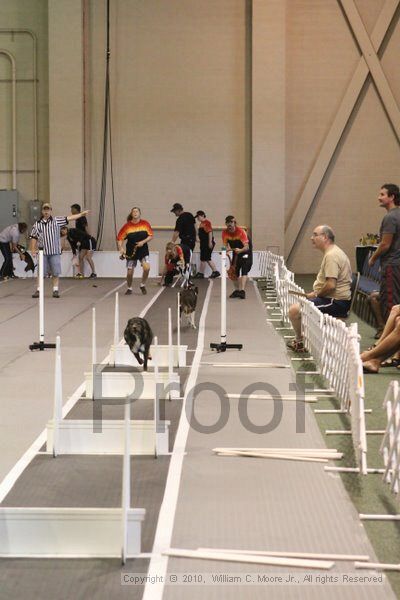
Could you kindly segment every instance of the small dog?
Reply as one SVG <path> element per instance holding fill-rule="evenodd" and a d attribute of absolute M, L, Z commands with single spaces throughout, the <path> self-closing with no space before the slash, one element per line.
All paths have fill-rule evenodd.
<path fill-rule="evenodd" d="M 182 315 L 185 315 L 188 324 L 194 329 L 196 329 L 195 320 L 195 312 L 197 303 L 198 291 L 198 287 L 191 285 L 188 288 L 183 290 L 180 294 L 180 311 L 181 323 L 182 321 Z"/>
<path fill-rule="evenodd" d="M 152 358 L 149 354 L 150 347 L 153 340 L 153 334 L 148 322 L 144 319 L 139 317 L 135 317 L 128 320 L 128 322 L 124 332 L 124 339 L 140 365 L 143 365 L 143 370 L 147 372 L 147 361 Z M 143 356 L 143 360 L 140 356 L 141 353 Z"/>
<path fill-rule="evenodd" d="M 36 267 L 30 254 L 26 249 L 24 246 L 18 245 L 18 248 L 22 254 L 21 258 L 26 264 L 25 268 L 25 272 L 32 271 L 33 274 L 34 272 Z"/>

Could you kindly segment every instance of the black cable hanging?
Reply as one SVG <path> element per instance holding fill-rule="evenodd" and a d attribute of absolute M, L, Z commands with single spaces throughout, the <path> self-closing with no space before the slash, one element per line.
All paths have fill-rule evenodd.
<path fill-rule="evenodd" d="M 100 249 L 103 235 L 106 202 L 107 182 L 108 150 L 110 155 L 110 164 L 111 190 L 113 209 L 113 216 L 115 236 L 115 241 L 117 236 L 116 219 L 116 214 L 114 188 L 114 182 L 112 152 L 111 121 L 110 88 L 110 0 L 106 0 L 106 66 L 105 89 L 104 121 L 103 142 L 102 176 L 99 209 L 99 215 L 97 231 L 97 248 Z"/>

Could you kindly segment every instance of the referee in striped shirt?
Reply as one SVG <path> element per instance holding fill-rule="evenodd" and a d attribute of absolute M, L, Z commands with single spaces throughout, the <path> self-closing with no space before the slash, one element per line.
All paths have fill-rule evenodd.
<path fill-rule="evenodd" d="M 30 235 L 31 241 L 30 250 L 32 255 L 36 256 L 38 249 L 43 249 L 44 265 L 44 273 L 51 273 L 53 285 L 53 298 L 60 298 L 58 285 L 61 272 L 61 254 L 60 229 L 69 222 L 77 219 L 87 214 L 88 210 L 83 211 L 77 214 L 72 214 L 66 217 L 56 216 L 52 217 L 52 208 L 50 204 L 46 203 L 42 205 L 42 216 L 34 225 Z M 39 288 L 31 297 L 39 298 Z"/>

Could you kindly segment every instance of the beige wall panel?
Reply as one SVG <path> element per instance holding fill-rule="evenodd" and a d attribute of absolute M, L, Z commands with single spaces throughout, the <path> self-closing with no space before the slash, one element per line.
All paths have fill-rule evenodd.
<path fill-rule="evenodd" d="M 284 246 L 285 168 L 285 3 L 280 0 L 253 0 L 253 71 L 252 138 L 252 231 L 254 246 L 259 249 L 275 245 L 283 254 Z"/>
<path fill-rule="evenodd" d="M 241 0 L 132 1 L 120 0 L 111 4 L 111 72 L 113 153 L 118 226 L 122 225 L 131 205 L 142 206 L 144 216 L 156 225 L 173 225 L 174 218 L 169 211 L 173 202 L 180 202 L 189 210 L 204 209 L 215 224 L 221 224 L 225 215 L 231 211 L 242 221 L 248 221 L 249 201 L 246 197 L 245 116 L 245 2 Z M 92 1 L 90 7 L 91 19 L 90 60 L 91 150 L 90 163 L 92 170 L 88 194 L 93 205 L 99 200 L 101 173 L 101 148 L 104 63 L 101 45 L 104 41 L 104 13 Z M 103 247 L 113 247 L 113 238 L 111 220 L 108 213 Z M 152 248 L 161 250 L 168 233 L 153 242 Z"/>
<path fill-rule="evenodd" d="M 287 18 L 287 112 L 286 133 L 287 215 L 291 211 L 312 165 L 352 74 L 359 59 L 360 53 L 336 1 L 301 0 L 288 3 Z M 377 231 L 383 214 L 377 207 L 376 199 L 377 191 L 383 182 L 399 182 L 399 146 L 373 85 L 369 83 L 362 94 L 308 216 L 291 257 L 291 268 L 298 272 L 317 271 L 321 257 L 311 249 L 309 238 L 313 228 L 318 223 L 328 223 L 337 230 L 338 243 L 348 252 L 354 264 L 354 247 L 363 233 Z M 398 102 L 400 79 L 396 68 L 396 59 L 400 33 L 398 24 L 385 48 L 382 64 Z M 368 31 L 372 29 L 384 2 L 357 1 L 357 6 Z"/>
<path fill-rule="evenodd" d="M 52 0 L 49 4 L 49 133 L 50 197 L 55 214 L 68 214 L 71 203 L 76 202 L 82 205 L 84 188 L 83 181 L 83 67 L 82 0 Z"/>
<path fill-rule="evenodd" d="M 287 19 L 286 107 L 287 111 L 286 130 L 286 215 L 291 213 L 322 142 L 326 135 L 359 58 L 359 53 L 350 34 L 337 0 L 298 0 L 288 2 Z"/>
<path fill-rule="evenodd" d="M 368 232 L 378 232 L 380 223 L 385 213 L 379 208 L 377 197 L 379 188 L 383 183 L 398 182 L 400 155 L 399 147 L 374 88 L 370 85 L 347 134 L 343 139 L 333 164 L 310 213 L 304 228 L 302 242 L 295 247 L 291 268 L 298 273 L 315 272 L 320 264 L 321 256 L 319 252 L 313 250 L 309 239 L 313 228 L 318 224 L 325 223 L 332 226 L 336 233 L 338 244 L 347 252 L 355 268 L 355 246 L 362 235 Z"/>
<path fill-rule="evenodd" d="M 37 39 L 38 118 L 38 166 L 39 170 L 38 181 L 38 198 L 48 198 L 48 67 L 47 0 L 1 0 L 0 5 L 0 29 L 29 29 L 34 33 Z M 33 170 L 34 166 L 33 117 L 34 113 L 33 84 L 19 82 L 16 89 L 17 103 L 17 169 Z M 27 34 L 0 33 L 0 48 L 8 50 L 15 57 L 17 78 L 33 78 L 33 39 Z M 34 173 L 17 173 L 17 186 L 20 202 L 21 219 L 28 220 L 28 201 L 34 199 Z M 1 123 L 2 140 L 0 147 L 0 169 L 11 169 L 11 128 L 9 123 L 5 129 Z M 10 116 L 11 112 L 10 100 L 11 96 L 10 84 L 0 83 L 0 114 Z M 0 77 L 11 77 L 11 71 L 8 61 L 3 55 L 0 59 Z M 0 188 L 10 188 L 12 183 L 11 174 L 0 173 Z"/>

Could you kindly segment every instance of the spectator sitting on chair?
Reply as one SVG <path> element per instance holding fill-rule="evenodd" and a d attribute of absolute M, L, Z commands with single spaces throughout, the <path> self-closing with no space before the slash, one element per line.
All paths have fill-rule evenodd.
<path fill-rule="evenodd" d="M 12 252 L 18 252 L 22 261 L 23 253 L 18 247 L 19 237 L 27 230 L 27 225 L 23 222 L 19 223 L 13 224 L 7 227 L 0 232 L 0 249 L 5 259 L 0 271 L 0 278 L 15 278 L 13 265 Z"/>
<path fill-rule="evenodd" d="M 349 258 L 334 242 L 335 238 L 333 230 L 328 225 L 320 225 L 314 229 L 311 239 L 313 246 L 324 254 L 318 275 L 313 285 L 313 291 L 306 294 L 307 298 L 322 312 L 338 318 L 346 317 L 351 305 L 351 289 L 352 273 Z M 297 303 L 290 306 L 289 311 L 289 317 L 295 332 L 295 339 L 286 345 L 295 352 L 305 352 L 301 330 L 301 305 Z"/>
<path fill-rule="evenodd" d="M 198 233 L 200 244 L 200 270 L 193 278 L 204 278 L 205 263 L 208 264 L 212 271 L 210 277 L 211 279 L 220 277 L 220 274 L 217 270 L 215 264 L 212 260 L 212 253 L 215 245 L 215 241 L 213 235 L 212 223 L 207 219 L 204 211 L 198 210 L 195 216 L 199 222 Z"/>
<path fill-rule="evenodd" d="M 171 242 L 175 243 L 179 237 L 182 244 L 189 247 L 192 252 L 195 246 L 196 240 L 195 218 L 191 213 L 185 212 L 182 205 L 178 203 L 175 203 L 170 212 L 174 213 L 177 218 Z"/>
<path fill-rule="evenodd" d="M 235 216 L 229 215 L 225 219 L 226 228 L 222 233 L 222 240 L 223 244 L 227 249 L 232 251 L 231 269 L 228 270 L 228 275 L 233 281 L 235 289 L 228 297 L 235 298 L 246 299 L 245 289 L 249 272 L 252 266 L 252 254 L 251 241 L 247 235 L 246 231 L 242 228 L 236 225 Z"/>
<path fill-rule="evenodd" d="M 393 366 L 399 368 L 400 362 L 399 358 L 400 346 L 400 305 L 395 305 L 391 310 L 389 317 L 387 321 L 383 332 L 377 344 L 370 349 L 361 353 L 361 359 L 363 363 L 363 368 L 365 373 L 375 374 L 379 372 L 380 367 L 387 366 L 385 367 Z"/>
<path fill-rule="evenodd" d="M 186 246 L 182 244 L 180 245 L 169 241 L 166 246 L 165 257 L 165 262 L 160 283 L 160 285 L 169 286 L 172 284 L 173 278 L 176 275 L 183 274 L 186 266 L 190 261 L 190 249 Z"/>

